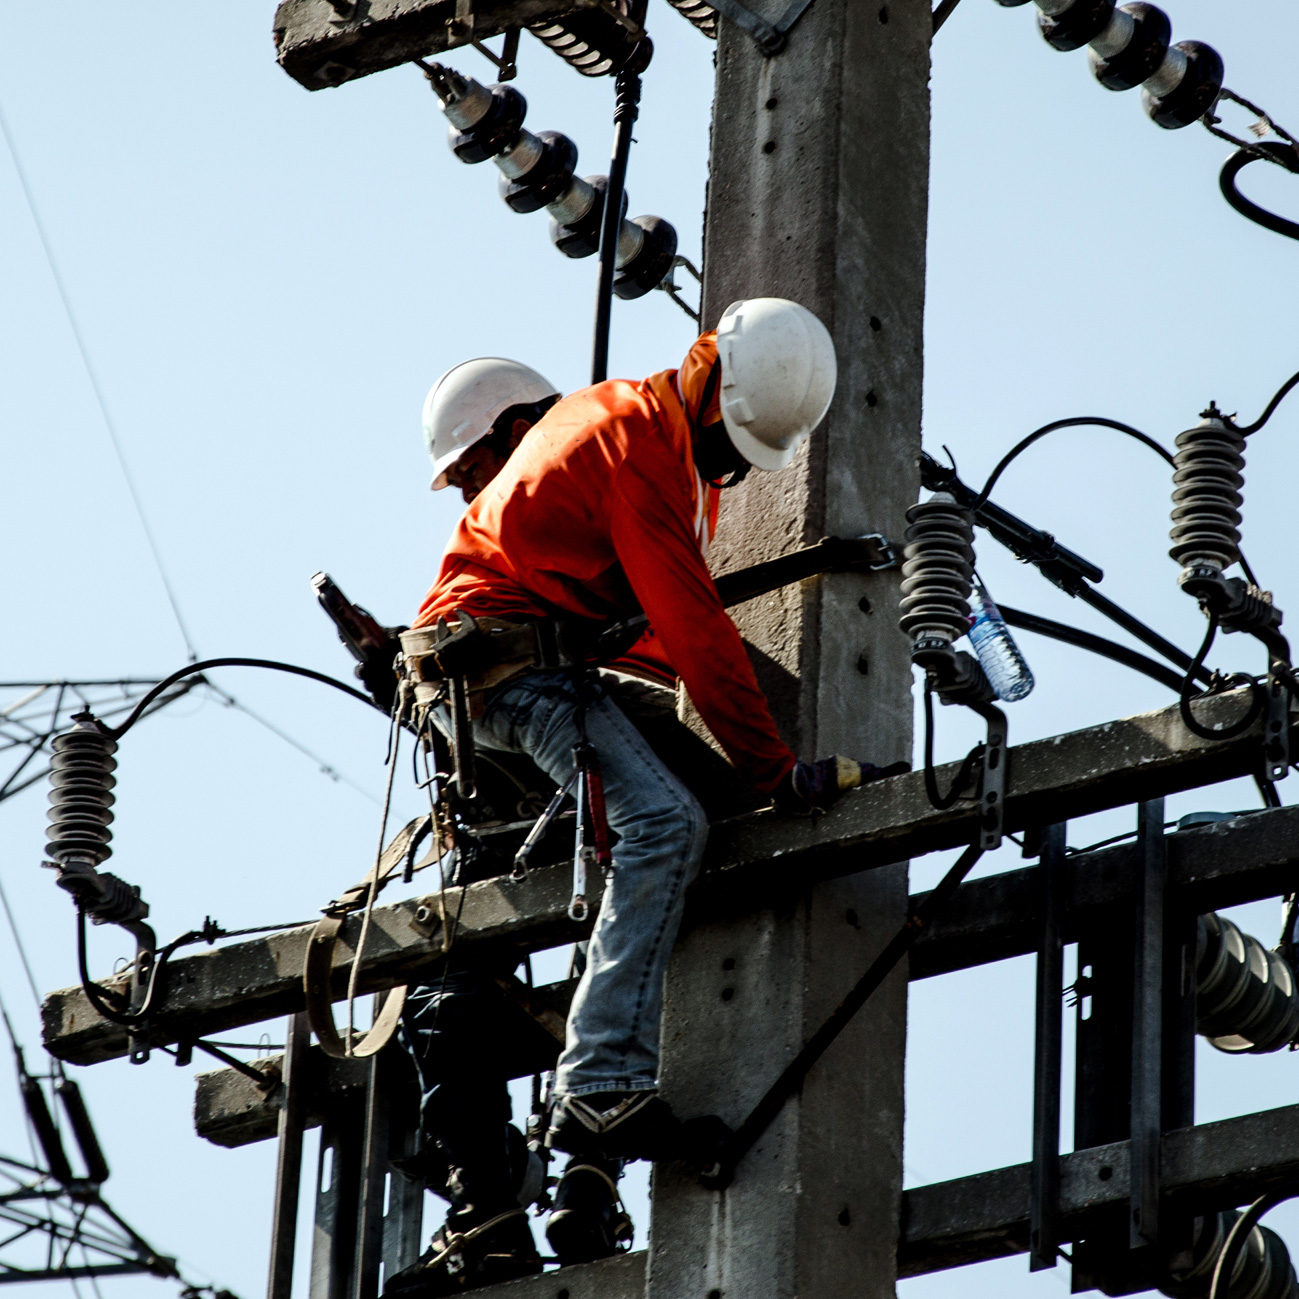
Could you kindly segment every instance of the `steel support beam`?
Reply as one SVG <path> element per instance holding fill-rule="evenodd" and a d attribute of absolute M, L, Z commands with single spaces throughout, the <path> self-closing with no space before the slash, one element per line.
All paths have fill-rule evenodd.
<path fill-rule="evenodd" d="M 1031 1165 L 1027 1163 L 906 1191 L 899 1254 L 899 1276 L 914 1276 L 1029 1251 Z M 1299 1105 L 1169 1132 L 1163 1139 L 1163 1184 L 1169 1205 L 1180 1211 L 1200 1212 L 1234 1207 L 1273 1189 L 1299 1188 Z M 1096 1214 L 1126 1206 L 1132 1191 L 1128 1141 L 1073 1152 L 1061 1158 L 1060 1224 L 1063 1241 L 1078 1239 Z"/>

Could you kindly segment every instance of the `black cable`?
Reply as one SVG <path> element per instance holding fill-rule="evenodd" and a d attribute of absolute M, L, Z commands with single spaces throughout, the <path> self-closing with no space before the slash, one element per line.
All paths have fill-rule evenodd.
<path fill-rule="evenodd" d="M 1292 239 L 1299 239 L 1299 224 L 1270 212 L 1251 201 L 1240 192 L 1236 184 L 1236 177 L 1243 168 L 1257 161 L 1264 160 L 1277 162 L 1292 172 L 1299 171 L 1293 146 L 1273 141 L 1243 147 L 1229 157 L 1219 173 L 1219 190 L 1230 206 L 1247 219 L 1273 232 Z"/>
<path fill-rule="evenodd" d="M 979 494 L 973 507 L 976 511 L 986 502 L 992 489 L 1009 464 L 1031 445 L 1051 432 L 1070 427 L 1083 426 L 1098 426 L 1120 431 L 1148 446 L 1158 454 L 1171 466 L 1175 462 L 1172 454 L 1153 438 L 1129 425 L 1102 417 L 1074 417 L 1052 422 L 1036 430 L 1018 443 L 1007 453 L 993 470 Z"/>
<path fill-rule="evenodd" d="M 933 757 L 934 741 L 933 690 L 930 681 L 926 679 L 924 691 L 924 710 L 925 724 L 924 747 L 924 777 L 926 792 L 932 805 L 939 810 L 946 810 L 955 804 L 970 781 L 975 763 L 981 759 L 984 746 L 979 743 L 967 753 L 947 795 L 939 795 Z"/>
<path fill-rule="evenodd" d="M 1248 426 L 1234 425 L 1242 435 L 1247 436 L 1259 430 L 1266 424 L 1281 402 L 1299 383 L 1299 371 L 1287 380 L 1272 398 L 1258 419 Z"/>
<path fill-rule="evenodd" d="M 1237 1257 L 1246 1240 L 1264 1215 L 1279 1204 L 1294 1197 L 1294 1191 L 1275 1191 L 1264 1195 L 1253 1202 L 1236 1221 L 1228 1234 L 1215 1266 L 1208 1299 L 1228 1299 L 1229 1288 Z"/>
<path fill-rule="evenodd" d="M 1119 625 L 1174 664 L 1192 673 L 1196 679 L 1206 685 L 1211 683 L 1213 675 L 1177 646 L 1168 641 L 1100 592 L 1084 584 L 1077 593 L 1077 597 Z"/>
<path fill-rule="evenodd" d="M 1057 640 L 1110 659 L 1145 675 L 1174 691 L 1181 691 L 1182 677 L 1171 669 L 1138 652 L 1099 636 L 1034 614 L 1001 604 L 997 605 L 1008 625 Z"/>
<path fill-rule="evenodd" d="M 602 382 L 607 378 L 612 298 L 628 160 L 641 91 L 641 80 L 638 73 L 623 71 L 615 78 L 614 142 L 600 230 L 598 279 L 592 365 L 592 384 Z"/>
<path fill-rule="evenodd" d="M 355 698 L 372 708 L 378 707 L 369 696 L 334 678 L 314 670 L 278 661 L 255 658 L 229 657 L 204 660 L 188 665 L 167 677 L 144 695 L 121 725 L 114 728 L 104 728 L 104 733 L 118 740 L 139 720 L 150 703 L 171 685 L 187 676 L 196 674 L 212 668 L 231 666 L 245 666 L 285 672 L 321 682 Z"/>
<path fill-rule="evenodd" d="M 1195 673 L 1201 668 L 1218 630 L 1219 622 L 1217 614 L 1210 614 L 1206 635 L 1183 681 L 1179 697 L 1179 711 L 1183 722 L 1191 733 L 1202 739 L 1221 741 L 1241 735 L 1255 723 L 1266 705 L 1266 692 L 1254 679 L 1242 674 L 1234 674 L 1232 680 L 1242 685 L 1248 684 L 1252 691 L 1252 702 L 1244 717 L 1229 726 L 1215 729 L 1201 725 L 1192 715 L 1191 704 Z"/>

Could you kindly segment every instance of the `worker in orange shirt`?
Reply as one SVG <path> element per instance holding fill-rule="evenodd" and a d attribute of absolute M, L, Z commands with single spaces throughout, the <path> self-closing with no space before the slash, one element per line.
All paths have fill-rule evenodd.
<path fill-rule="evenodd" d="M 736 768 L 761 794 L 796 813 L 830 805 L 843 787 L 877 776 L 880 769 L 835 758 L 800 762 L 778 734 L 737 631 L 723 609 L 705 561 L 719 491 L 740 481 L 754 467 L 771 472 L 786 467 L 826 413 L 835 387 L 835 357 L 830 335 L 810 311 L 784 299 L 754 299 L 728 307 L 715 333 L 701 335 L 680 367 L 636 383 L 610 380 L 561 400 L 524 436 L 516 452 L 467 509 L 445 551 L 438 577 L 413 626 L 431 627 L 462 613 L 508 626 L 562 624 L 560 636 L 536 634 L 537 643 L 572 645 L 615 620 L 643 612 L 654 632 L 659 654 L 675 669 L 704 721 Z M 477 746 L 527 755 L 558 785 L 572 771 L 574 746 L 586 739 L 599 755 L 610 831 L 617 839 L 614 860 L 569 1018 L 566 1047 L 558 1063 L 548 1146 L 601 1161 L 685 1154 L 688 1134 L 656 1091 L 663 979 L 690 883 L 702 859 L 708 823 L 700 803 L 660 759 L 606 692 L 592 685 L 580 652 L 567 661 L 539 649 L 535 663 L 490 684 L 467 678 Z M 474 1216 L 453 1225 L 461 1234 L 483 1225 L 492 1206 L 476 1206 Z"/>

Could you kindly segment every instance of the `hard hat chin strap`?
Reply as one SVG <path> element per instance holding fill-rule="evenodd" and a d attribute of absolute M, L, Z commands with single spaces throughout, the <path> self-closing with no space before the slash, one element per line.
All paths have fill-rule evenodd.
<path fill-rule="evenodd" d="M 693 448 L 696 467 L 704 481 L 710 486 L 719 490 L 736 485 L 746 477 L 752 466 L 735 447 L 721 420 L 705 426 L 700 422 L 711 404 L 720 381 L 721 363 L 719 358 L 712 366 L 705 382 L 698 408 L 691 418 Z"/>

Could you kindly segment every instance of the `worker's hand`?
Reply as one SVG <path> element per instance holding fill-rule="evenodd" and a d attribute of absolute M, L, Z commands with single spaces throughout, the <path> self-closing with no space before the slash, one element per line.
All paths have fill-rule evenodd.
<path fill-rule="evenodd" d="M 398 683 L 394 662 L 401 648 L 399 636 L 407 627 L 384 627 L 385 645 L 370 650 L 365 660 L 357 665 L 354 672 L 378 707 L 387 713 L 391 713 L 396 699 Z"/>
<path fill-rule="evenodd" d="M 840 756 L 832 756 L 812 763 L 799 760 L 773 792 L 773 800 L 779 809 L 791 814 L 807 816 L 828 809 L 845 790 L 908 771 L 911 764 L 904 762 L 895 763 L 883 768 Z"/>

